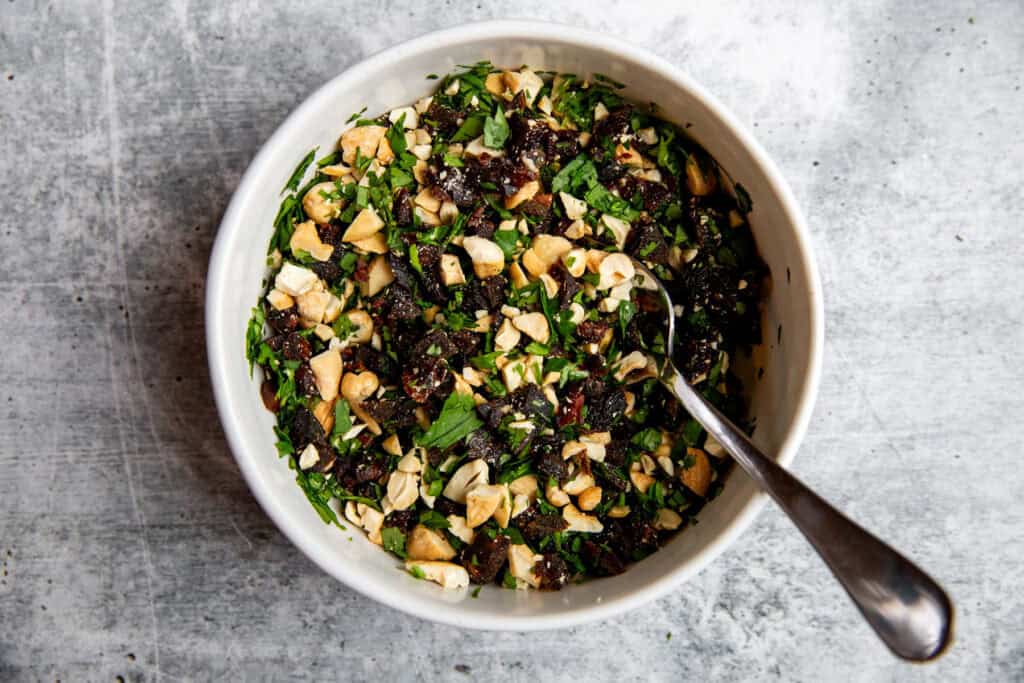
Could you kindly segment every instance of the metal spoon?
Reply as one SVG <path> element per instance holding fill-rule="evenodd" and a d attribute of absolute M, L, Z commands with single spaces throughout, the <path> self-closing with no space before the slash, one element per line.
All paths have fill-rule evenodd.
<path fill-rule="evenodd" d="M 953 609 L 950 599 L 938 584 L 909 560 L 850 520 L 758 449 L 745 434 L 693 389 L 674 365 L 670 357 L 666 357 L 659 379 L 680 401 L 685 408 L 732 456 L 745 472 L 767 492 L 791 519 L 824 560 L 873 629 L 894 654 L 907 660 L 926 661 L 938 657 L 951 642 L 953 631 Z M 636 270 L 656 285 L 668 315 L 666 349 L 673 349 L 675 325 L 671 296 L 659 279 L 639 261 L 632 259 Z"/>

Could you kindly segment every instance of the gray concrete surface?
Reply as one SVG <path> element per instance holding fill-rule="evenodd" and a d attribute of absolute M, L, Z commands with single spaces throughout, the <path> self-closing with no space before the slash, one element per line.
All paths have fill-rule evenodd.
<path fill-rule="evenodd" d="M 1024 471 L 1019 462 L 1024 434 L 1024 246 L 1020 216 L 1024 211 L 1024 7 L 1018 2 L 831 2 L 597 3 L 343 2 L 41 2 L 2 0 L 0 13 L 0 314 L 4 351 L 0 365 L 0 680 L 450 680 L 1003 681 L 1024 679 Z M 593 27 L 646 46 L 690 71 L 747 122 L 780 164 L 808 215 L 825 283 L 828 337 L 821 397 L 795 470 L 838 504 L 921 562 L 948 586 L 959 607 L 959 641 L 945 659 L 928 667 L 907 667 L 884 650 L 786 519 L 770 508 L 732 549 L 680 592 L 625 616 L 583 628 L 544 634 L 481 634 L 432 625 L 379 606 L 328 579 L 279 534 L 251 498 L 227 449 L 211 403 L 202 338 L 203 281 L 210 244 L 231 191 L 260 144 L 307 93 L 348 65 L 397 41 L 458 22 L 513 14 Z"/>

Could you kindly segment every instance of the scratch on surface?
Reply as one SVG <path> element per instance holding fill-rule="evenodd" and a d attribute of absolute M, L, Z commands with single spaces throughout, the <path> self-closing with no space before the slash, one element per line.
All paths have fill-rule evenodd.
<path fill-rule="evenodd" d="M 717 603 L 721 594 L 722 582 L 722 578 L 720 574 L 709 572 L 706 584 L 706 589 L 703 596 L 704 601 L 698 621 L 698 625 L 703 626 L 707 624 L 714 612 Z"/>
<path fill-rule="evenodd" d="M 121 219 L 122 215 L 120 193 L 121 170 L 120 165 L 120 125 L 118 114 L 114 68 L 114 39 L 115 35 L 112 0 L 103 0 L 103 32 L 104 54 L 102 70 L 109 138 L 111 167 L 111 196 L 116 249 L 122 277 L 121 302 L 128 311 L 128 284 L 126 263 L 121 237 Z M 161 679 L 160 665 L 159 630 L 154 595 L 155 570 L 150 551 L 145 517 L 139 504 L 128 453 L 128 443 L 125 435 L 120 386 L 116 377 L 111 377 L 112 384 L 115 388 L 115 408 L 117 415 L 117 427 L 129 495 L 134 515 L 139 526 L 143 557 L 146 570 L 146 581 L 152 628 L 151 638 L 156 681 Z M 127 320 L 126 329 L 132 344 L 133 362 L 131 367 L 137 367 L 138 356 L 131 321 Z M 113 331 L 108 327 L 108 338 L 113 338 Z M 115 365 L 111 362 L 111 374 Z"/>
<path fill-rule="evenodd" d="M 250 550 L 254 550 L 254 546 L 250 539 L 245 535 L 237 524 L 234 519 L 230 519 L 231 524 L 234 529 L 238 534 L 248 545 Z"/>
<path fill-rule="evenodd" d="M 833 346 L 840 360 L 846 367 L 848 371 L 848 375 L 859 393 L 867 408 L 868 412 L 877 426 L 885 444 L 899 457 L 903 454 L 891 439 L 889 431 L 871 402 L 869 394 L 859 380 L 854 366 L 849 360 L 845 354 L 838 346 Z"/>
<path fill-rule="evenodd" d="M 230 191 L 232 187 L 230 174 L 223 161 L 224 148 L 213 122 L 206 100 L 200 89 L 205 80 L 200 77 L 199 63 L 202 58 L 195 32 L 190 29 L 188 21 L 189 5 L 189 0 L 174 0 L 172 7 L 180 24 L 180 32 L 181 44 L 185 51 L 192 74 L 196 95 L 196 104 L 201 118 L 205 123 L 213 151 L 212 157 L 216 166 L 226 191 Z"/>

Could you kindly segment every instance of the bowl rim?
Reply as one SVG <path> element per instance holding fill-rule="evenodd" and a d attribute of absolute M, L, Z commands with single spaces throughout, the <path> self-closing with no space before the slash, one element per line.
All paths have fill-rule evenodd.
<path fill-rule="evenodd" d="M 809 317 L 811 329 L 807 368 L 803 378 L 794 418 L 778 451 L 777 462 L 786 467 L 791 463 L 808 427 L 820 385 L 824 337 L 824 305 L 819 274 L 807 225 L 790 187 L 762 146 L 722 103 L 678 67 L 651 52 L 601 33 L 555 23 L 526 20 L 494 20 L 468 23 L 424 34 L 376 53 L 341 72 L 309 95 L 279 126 L 258 151 L 242 177 L 223 216 L 212 248 L 206 283 L 205 320 L 208 364 L 215 401 L 228 444 L 245 480 L 260 506 L 285 536 L 324 571 L 365 596 L 400 611 L 432 621 L 465 628 L 528 631 L 569 627 L 617 615 L 662 597 L 707 566 L 747 529 L 768 499 L 767 493 L 756 491 L 718 535 L 678 567 L 621 596 L 562 613 L 528 615 L 488 614 L 463 611 L 457 603 L 447 603 L 412 594 L 382 592 L 332 561 L 302 523 L 296 523 L 279 507 L 258 473 L 259 464 L 243 450 L 242 428 L 230 407 L 231 379 L 223 358 L 240 350 L 227 348 L 223 331 L 224 271 L 232 255 L 228 250 L 229 234 L 241 229 L 240 217 L 266 171 L 272 152 L 298 128 L 305 117 L 316 110 L 349 80 L 383 69 L 391 62 L 440 45 L 457 44 L 487 38 L 519 38 L 582 47 L 598 47 L 643 65 L 702 102 L 730 131 L 763 170 L 794 233 L 803 267 L 808 274 Z"/>

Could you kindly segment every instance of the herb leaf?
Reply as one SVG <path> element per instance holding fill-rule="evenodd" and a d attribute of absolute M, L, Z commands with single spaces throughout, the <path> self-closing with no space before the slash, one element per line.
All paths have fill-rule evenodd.
<path fill-rule="evenodd" d="M 405 547 L 406 543 L 406 538 L 402 531 L 395 527 L 386 527 L 381 530 L 382 544 L 385 550 L 391 552 L 405 559 L 406 555 Z"/>
<path fill-rule="evenodd" d="M 454 392 L 445 400 L 441 413 L 419 440 L 420 445 L 428 448 L 433 447 L 446 448 L 454 444 L 481 426 L 483 422 L 477 417 L 475 403 L 471 396 Z"/>
<path fill-rule="evenodd" d="M 486 118 L 483 125 L 484 141 L 484 145 L 492 149 L 502 149 L 510 133 L 509 125 L 499 104 L 494 115 Z"/>
<path fill-rule="evenodd" d="M 462 142 L 474 139 L 480 135 L 483 130 L 486 114 L 479 112 L 466 118 L 464 122 L 451 138 L 451 142 Z"/>
<path fill-rule="evenodd" d="M 294 192 L 298 189 L 299 185 L 309 166 L 313 162 L 317 148 L 313 148 L 303 159 L 298 165 L 283 189 L 282 193 L 289 191 Z"/>

